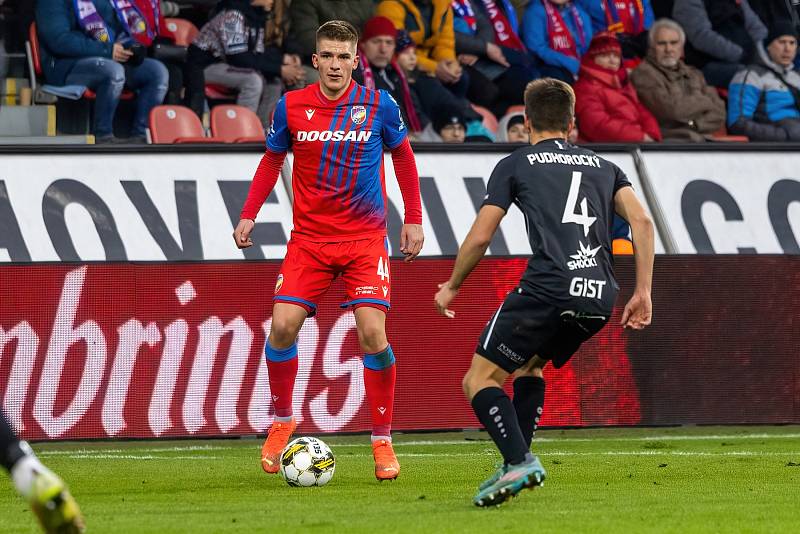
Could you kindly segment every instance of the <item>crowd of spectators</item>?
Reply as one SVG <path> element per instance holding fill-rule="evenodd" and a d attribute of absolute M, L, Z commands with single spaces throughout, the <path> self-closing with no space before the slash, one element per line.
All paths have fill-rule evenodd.
<path fill-rule="evenodd" d="M 577 129 L 571 136 L 579 141 L 640 143 L 659 141 L 702 142 L 738 135 L 757 141 L 800 141 L 800 75 L 795 70 L 800 17 L 796 3 L 783 0 L 444 0 L 213 0 L 189 2 L 200 33 L 184 47 L 167 27 L 164 16 L 182 16 L 179 4 L 155 0 L 34 0 L 45 84 L 90 89 L 95 95 L 93 131 L 98 142 L 114 142 L 114 116 L 121 98 L 132 92 L 136 107 L 125 141 L 144 142 L 149 110 L 162 103 L 187 105 L 201 117 L 220 100 L 233 101 L 255 112 L 266 128 L 281 93 L 316 82 L 317 75 L 311 64 L 317 26 L 331 19 L 345 19 L 360 29 L 358 83 L 388 91 L 398 102 L 411 135 L 417 140 L 456 143 L 477 141 L 524 142 L 527 134 L 521 106 L 525 84 L 538 77 L 555 77 L 575 86 Z"/>

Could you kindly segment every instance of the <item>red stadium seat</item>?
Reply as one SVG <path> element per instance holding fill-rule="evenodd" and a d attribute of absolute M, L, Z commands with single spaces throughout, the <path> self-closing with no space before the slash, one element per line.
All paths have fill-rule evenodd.
<path fill-rule="evenodd" d="M 238 93 L 232 89 L 221 85 L 211 84 L 205 84 L 205 96 L 211 100 L 236 100 Z"/>
<path fill-rule="evenodd" d="M 179 18 L 165 18 L 167 29 L 175 36 L 175 44 L 179 46 L 184 46 L 188 47 L 193 41 L 199 32 L 198 28 L 191 22 L 187 20 Z"/>
<path fill-rule="evenodd" d="M 487 128 L 492 134 L 496 134 L 498 129 L 498 121 L 492 112 L 487 109 L 477 105 L 471 104 L 472 109 L 482 116 L 482 122 L 483 126 Z"/>
<path fill-rule="evenodd" d="M 747 136 L 739 135 L 729 135 L 725 126 L 723 125 L 719 130 L 711 134 L 711 141 L 728 142 L 749 142 L 749 138 Z"/>
<path fill-rule="evenodd" d="M 218 105 L 212 109 L 210 118 L 212 135 L 222 141 L 228 143 L 265 143 L 265 134 L 261 122 L 257 115 L 249 109 L 238 105 Z"/>
<path fill-rule="evenodd" d="M 163 105 L 154 107 L 150 112 L 149 119 L 151 138 L 154 144 L 208 143 L 215 143 L 220 141 L 212 137 L 205 137 L 202 124 L 197 116 L 188 107 Z"/>
<path fill-rule="evenodd" d="M 31 87 L 35 87 L 41 84 L 40 79 L 42 75 L 41 57 L 40 46 L 36 24 L 34 21 L 29 27 L 29 33 L 28 37 L 30 46 L 31 60 L 33 67 L 33 71 L 31 74 Z M 129 90 L 123 90 L 120 98 L 123 100 L 131 100 L 135 98 L 135 94 Z M 97 97 L 92 90 L 86 89 L 82 97 L 89 100 L 93 100 Z"/>

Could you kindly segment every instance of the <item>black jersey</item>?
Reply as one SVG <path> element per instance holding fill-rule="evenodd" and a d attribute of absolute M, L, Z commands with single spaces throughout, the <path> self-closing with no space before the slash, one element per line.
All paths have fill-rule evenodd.
<path fill-rule="evenodd" d="M 551 139 L 518 149 L 497 164 L 489 181 L 484 205 L 495 205 L 507 211 L 513 202 L 523 213 L 533 255 L 520 282 L 520 287 L 535 297 L 559 307 L 586 313 L 610 314 L 618 291 L 618 286 L 613 273 L 611 233 L 614 211 L 614 196 L 619 189 L 631 185 L 624 173 L 614 164 L 598 156 L 592 151 L 574 146 L 562 140 Z"/>

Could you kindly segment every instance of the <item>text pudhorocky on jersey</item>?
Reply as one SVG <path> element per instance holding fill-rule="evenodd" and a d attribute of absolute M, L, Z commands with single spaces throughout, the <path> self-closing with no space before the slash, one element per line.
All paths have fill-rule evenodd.
<path fill-rule="evenodd" d="M 538 163 L 542 164 L 557 163 L 567 165 L 579 165 L 600 168 L 600 157 L 583 154 L 564 154 L 549 152 L 536 152 L 538 153 L 527 154 L 527 159 L 531 165 Z"/>
<path fill-rule="evenodd" d="M 358 131 L 354 130 L 349 131 L 339 130 L 333 131 L 329 130 L 321 131 L 311 130 L 313 131 L 296 131 L 296 141 L 347 141 L 367 142 L 371 137 L 373 131 L 367 130 L 362 130 Z"/>

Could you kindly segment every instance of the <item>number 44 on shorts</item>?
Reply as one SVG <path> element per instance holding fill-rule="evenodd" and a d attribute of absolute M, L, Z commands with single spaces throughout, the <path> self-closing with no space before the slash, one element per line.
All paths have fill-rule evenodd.
<path fill-rule="evenodd" d="M 381 280 L 385 281 L 389 279 L 389 271 L 388 260 L 384 260 L 384 258 L 380 257 L 378 262 L 377 273 Z"/>

